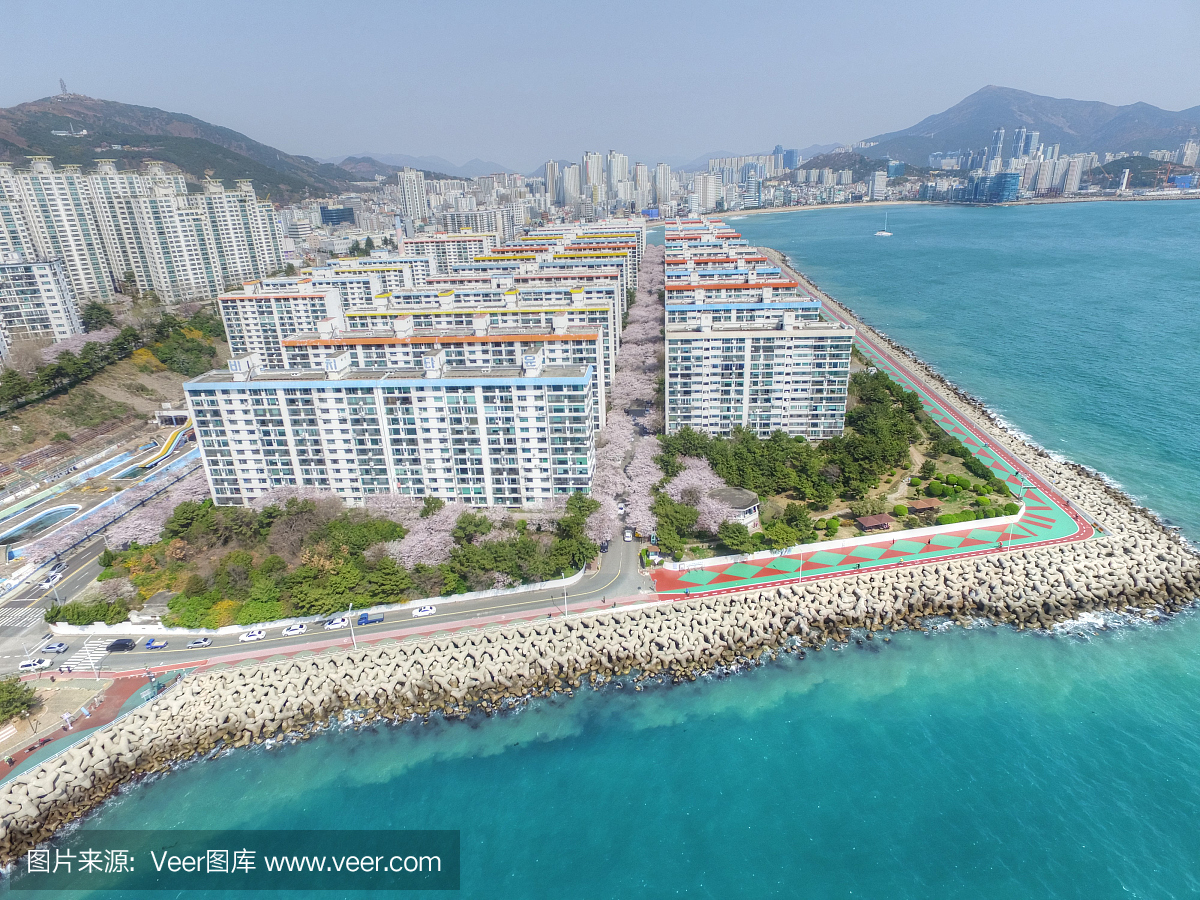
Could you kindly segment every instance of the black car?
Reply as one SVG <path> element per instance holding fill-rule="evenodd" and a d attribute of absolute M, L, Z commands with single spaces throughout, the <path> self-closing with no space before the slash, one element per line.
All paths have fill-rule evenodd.
<path fill-rule="evenodd" d="M 125 638 L 115 640 L 106 647 L 106 652 L 130 651 L 136 648 L 136 640 Z"/>
<path fill-rule="evenodd" d="M 602 553 L 607 553 L 609 550 L 609 540 L 606 539 L 601 541 L 600 545 L 600 549 Z"/>

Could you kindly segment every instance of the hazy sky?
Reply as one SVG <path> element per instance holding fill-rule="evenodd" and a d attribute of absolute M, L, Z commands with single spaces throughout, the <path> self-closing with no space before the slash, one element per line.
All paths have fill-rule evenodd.
<path fill-rule="evenodd" d="M 1123 104 L 1140 100 L 1171 110 L 1200 105 L 1200 3 L 1195 0 L 1040 0 L 1034 4 L 840 1 L 834 2 L 622 2 L 394 2 L 332 3 L 211 0 L 143 3 L 66 0 L 44 3 L 0 1 L 0 107 L 55 94 L 61 76 L 73 92 L 191 114 L 291 152 L 323 157 L 367 151 L 443 156 L 458 165 L 475 156 L 528 172 L 549 156 L 575 158 L 585 149 L 621 149 L 640 161 L 689 160 L 708 151 L 762 152 L 778 143 L 791 147 L 854 140 L 914 124 L 990 83 L 1056 96 Z"/>

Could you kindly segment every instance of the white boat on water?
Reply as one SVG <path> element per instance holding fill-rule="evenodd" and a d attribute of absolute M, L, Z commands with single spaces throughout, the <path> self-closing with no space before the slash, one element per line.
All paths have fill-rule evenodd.
<path fill-rule="evenodd" d="M 875 232 L 875 236 L 892 236 L 891 232 L 887 230 L 887 213 L 885 210 L 885 220 L 884 225 L 882 230 Z"/>

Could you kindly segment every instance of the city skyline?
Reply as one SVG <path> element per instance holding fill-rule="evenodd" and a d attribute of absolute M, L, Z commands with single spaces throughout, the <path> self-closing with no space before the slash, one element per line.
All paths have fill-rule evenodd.
<path fill-rule="evenodd" d="M 6 13 L 13 42 L 0 107 L 52 95 L 60 77 L 79 93 L 192 114 L 234 128 L 281 149 L 326 160 L 365 152 L 433 156 L 460 162 L 475 156 L 527 174 L 549 157 L 575 159 L 581 149 L 619 147 L 634 160 L 678 166 L 709 152 L 760 153 L 781 142 L 791 147 L 850 142 L 909 124 L 988 83 L 1064 97 L 1100 97 L 1114 105 L 1142 101 L 1168 109 L 1187 109 L 1196 100 L 1186 79 L 1177 78 L 1195 54 L 1186 40 L 1200 13 L 1186 2 L 1160 2 L 1154 15 L 1119 16 L 1123 3 L 1109 3 L 1108 16 L 1093 6 L 1067 4 L 1043 12 L 1042 27 L 1075 40 L 1056 43 L 1052 58 L 1038 36 L 982 27 L 990 12 L 969 12 L 953 27 L 972 33 L 971 42 L 930 42 L 922 15 L 892 21 L 885 5 L 861 2 L 849 10 L 744 8 L 738 14 L 749 23 L 770 20 L 779 51 L 762 52 L 762 30 L 699 27 L 729 14 L 722 6 L 621 7 L 594 23 L 584 42 L 595 48 L 595 63 L 583 65 L 571 48 L 583 40 L 540 4 L 528 3 L 515 10 L 468 4 L 449 11 L 399 6 L 371 12 L 372 28 L 325 29 L 319 43 L 336 68 L 299 66 L 296 41 L 306 6 L 205 7 L 206 20 L 236 23 L 244 33 L 268 36 L 298 26 L 293 39 L 263 42 L 236 66 L 218 66 L 230 34 L 227 27 L 190 31 L 184 13 L 112 16 L 69 2 L 55 20 L 54 42 L 45 41 L 46 19 L 24 9 Z M 669 91 L 672 60 L 710 59 L 723 75 L 705 92 Z M 772 98 L 772 116 L 712 117 L 708 111 Z M 132 41 L 145 65 L 135 67 L 101 64 L 112 46 Z M 305 111 L 333 114 L 338 127 L 315 130 Z M 395 38 L 408 32 L 428 35 L 430 40 L 402 41 L 403 56 L 395 55 Z M 662 104 L 655 98 L 671 100 L 672 128 L 661 129 Z M 1113 18 L 1122 19 L 1123 41 L 1109 41 Z M 848 29 L 857 33 L 854 42 L 823 39 Z M 451 39 L 474 34 L 489 38 L 467 44 Z M 512 48 L 524 46 L 528 56 L 511 57 Z M 540 72 L 535 93 L 529 75 Z M 444 104 L 457 114 L 438 114 Z"/>

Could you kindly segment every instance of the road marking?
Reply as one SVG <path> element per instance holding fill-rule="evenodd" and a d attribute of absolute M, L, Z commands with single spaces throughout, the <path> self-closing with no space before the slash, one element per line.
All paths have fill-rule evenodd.
<path fill-rule="evenodd" d="M 98 668 L 106 653 L 106 648 L 109 641 L 105 638 L 92 638 L 87 640 L 81 648 L 71 657 L 67 661 L 65 665 L 71 666 L 73 670 L 92 669 L 94 664 Z"/>
<path fill-rule="evenodd" d="M 26 627 L 35 623 L 40 620 L 43 614 L 43 609 L 23 607 L 21 608 L 6 608 L 0 609 L 0 626 L 17 627 Z"/>
<path fill-rule="evenodd" d="M 15 724 L 11 724 L 0 730 L 0 743 L 7 740 L 15 735 L 17 730 Z"/>

